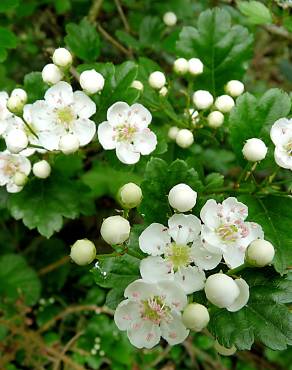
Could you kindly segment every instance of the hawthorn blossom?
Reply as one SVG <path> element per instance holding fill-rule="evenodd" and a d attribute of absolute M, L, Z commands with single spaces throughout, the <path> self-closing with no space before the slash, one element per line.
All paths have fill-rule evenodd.
<path fill-rule="evenodd" d="M 71 85 L 64 81 L 60 81 L 46 91 L 44 100 L 39 100 L 32 104 L 30 108 L 30 115 L 33 132 L 36 132 L 39 142 L 46 150 L 58 150 L 60 139 L 69 133 L 74 135 L 78 138 L 80 146 L 87 145 L 94 137 L 96 130 L 96 126 L 94 122 L 89 119 L 96 111 L 96 105 L 84 92 L 78 91 L 73 92 Z"/>
<path fill-rule="evenodd" d="M 201 229 L 201 221 L 194 215 L 175 214 L 168 221 L 168 228 L 161 224 L 154 223 L 147 227 L 142 233 L 139 238 L 139 245 L 141 250 L 151 256 L 142 260 L 140 266 L 140 272 L 143 279 L 152 283 L 162 280 L 168 279 L 176 281 L 187 294 L 203 289 L 205 280 L 205 274 L 202 270 L 214 269 L 220 262 L 223 255 L 212 253 L 205 249 L 200 240 L 199 236 Z"/>
<path fill-rule="evenodd" d="M 7 93 L 5 91 L 1 91 L 0 94 L 0 135 L 3 135 L 7 128 L 7 118 L 11 117 L 12 115 L 12 114 L 7 108 L 7 102 L 9 97 Z"/>
<path fill-rule="evenodd" d="M 23 174 L 26 176 L 28 176 L 31 170 L 31 164 L 29 160 L 25 157 L 21 155 L 17 154 L 12 154 L 8 152 L 0 152 L 0 186 L 6 186 L 7 191 L 11 193 L 16 193 L 22 190 L 23 186 L 19 186 L 15 184 L 14 179 L 16 174 L 19 173 Z"/>
<path fill-rule="evenodd" d="M 292 170 L 292 119 L 282 118 L 274 123 L 271 129 L 270 134 L 272 140 L 275 145 L 274 157 L 276 162 L 279 166 L 283 168 Z"/>
<path fill-rule="evenodd" d="M 155 284 L 146 282 L 142 278 L 131 283 L 126 289 L 124 293 L 125 299 L 118 306 L 113 317 L 118 328 L 123 331 L 127 331 L 128 338 L 133 345 L 138 348 L 151 348 L 158 344 L 162 336 L 170 345 L 174 345 L 183 342 L 189 334 L 189 330 L 183 325 L 181 317 L 181 312 L 187 304 L 187 296 L 175 282 L 171 281 L 162 281 Z"/>
<path fill-rule="evenodd" d="M 241 265 L 244 261 L 246 249 L 251 242 L 259 238 L 262 239 L 264 236 L 261 226 L 253 222 L 246 222 L 245 220 L 248 214 L 248 210 L 247 206 L 240 202 L 239 203 L 235 197 L 230 197 L 225 200 L 221 204 L 212 199 L 208 200 L 201 210 L 200 216 L 203 222 L 201 236 L 202 241 L 207 250 L 214 253 L 222 253 L 225 261 L 229 267 L 233 268 Z"/>
<path fill-rule="evenodd" d="M 140 158 L 140 155 L 148 155 L 153 152 L 157 144 L 157 140 L 156 136 L 148 127 L 152 118 L 151 113 L 142 105 L 137 103 L 130 106 L 124 102 L 116 102 L 107 110 L 107 121 L 101 123 L 98 127 L 98 138 L 102 147 L 106 150 L 115 149 L 117 157 L 122 163 L 129 164 L 134 164 L 138 162 Z"/>

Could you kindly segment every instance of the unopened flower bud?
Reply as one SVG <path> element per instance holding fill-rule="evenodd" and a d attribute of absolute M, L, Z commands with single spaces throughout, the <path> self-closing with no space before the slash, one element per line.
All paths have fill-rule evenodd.
<path fill-rule="evenodd" d="M 86 93 L 90 94 L 94 94 L 101 91 L 103 89 L 105 81 L 103 76 L 99 73 L 97 72 L 93 69 L 89 70 L 87 70 L 81 73 L 80 76 L 80 84 L 82 88 Z"/>
<path fill-rule="evenodd" d="M 5 140 L 7 148 L 11 153 L 18 153 L 24 149 L 28 146 L 28 138 L 24 131 L 19 129 L 12 129 L 8 134 Z"/>
<path fill-rule="evenodd" d="M 221 355 L 226 356 L 232 356 L 237 350 L 235 346 L 233 345 L 232 347 L 228 348 L 221 345 L 220 345 L 218 341 L 216 340 L 214 344 L 214 347 L 217 352 Z"/>
<path fill-rule="evenodd" d="M 177 22 L 177 17 L 175 13 L 173 12 L 166 12 L 163 16 L 163 21 L 165 24 L 166 25 L 170 27 L 175 25 Z"/>
<path fill-rule="evenodd" d="M 142 198 L 142 191 L 140 187 L 134 183 L 127 183 L 121 187 L 119 191 L 119 195 L 122 206 L 129 209 L 137 207 L 141 202 Z"/>
<path fill-rule="evenodd" d="M 89 264 L 95 259 L 96 255 L 96 248 L 94 244 L 94 243 L 87 239 L 80 239 L 82 240 L 78 240 L 72 245 L 71 250 L 70 256 L 73 261 L 77 264 L 81 266 L 87 265 Z"/>
<path fill-rule="evenodd" d="M 63 68 L 67 68 L 71 66 L 72 62 L 72 58 L 73 60 L 71 53 L 65 48 L 58 48 L 54 51 L 52 59 L 54 64 L 58 66 Z"/>
<path fill-rule="evenodd" d="M 151 73 L 148 80 L 149 84 L 152 88 L 160 90 L 165 84 L 166 83 L 166 79 L 164 73 L 163 73 L 159 71 L 156 71 Z"/>
<path fill-rule="evenodd" d="M 210 113 L 207 118 L 208 125 L 213 128 L 217 128 L 221 126 L 223 126 L 222 125 L 224 121 L 224 115 L 219 111 L 214 111 Z"/>
<path fill-rule="evenodd" d="M 244 84 L 240 81 L 236 80 L 232 80 L 228 82 L 225 88 L 226 93 L 233 97 L 237 97 L 243 93 L 244 91 Z"/>
<path fill-rule="evenodd" d="M 257 138 L 252 138 L 247 140 L 243 147 L 242 151 L 243 155 L 248 161 L 255 162 L 263 160 L 266 156 L 267 152 L 268 149 L 263 141 Z"/>
<path fill-rule="evenodd" d="M 167 87 L 163 86 L 159 91 L 159 94 L 164 97 L 165 96 L 167 95 L 168 91 Z"/>
<path fill-rule="evenodd" d="M 208 325 L 210 318 L 208 310 L 206 307 L 200 304 L 196 303 L 192 303 L 187 305 L 183 312 L 182 316 L 182 320 L 184 324 L 186 327 L 195 331 L 200 331 Z"/>
<path fill-rule="evenodd" d="M 176 140 L 177 135 L 179 131 L 179 128 L 175 126 L 171 126 L 173 127 L 170 127 L 168 133 L 168 137 L 172 140 Z"/>
<path fill-rule="evenodd" d="M 269 265 L 272 261 L 274 257 L 275 253 L 275 251 L 274 247 L 270 242 L 263 239 L 259 239 L 252 241 L 246 252 L 246 262 L 250 265 L 257 267 L 263 267 Z"/>
<path fill-rule="evenodd" d="M 171 207 L 179 211 L 180 212 L 185 212 L 189 211 L 195 206 L 197 197 L 197 192 L 192 189 L 191 187 L 186 184 L 181 183 L 174 186 L 170 191 L 168 195 L 168 200 Z"/>
<path fill-rule="evenodd" d="M 59 144 L 59 150 L 60 150 L 65 154 L 71 154 L 75 152 L 79 149 L 80 143 L 78 137 L 74 134 L 68 133 L 61 137 Z"/>
<path fill-rule="evenodd" d="M 207 109 L 212 105 L 214 100 L 212 95 L 211 95 L 209 91 L 203 90 L 197 90 L 193 95 L 193 101 L 197 109 Z"/>
<path fill-rule="evenodd" d="M 175 60 L 173 64 L 173 68 L 176 73 L 180 74 L 184 75 L 183 74 L 187 73 L 189 69 L 189 65 L 188 61 L 184 58 L 179 58 Z"/>
<path fill-rule="evenodd" d="M 200 59 L 196 58 L 191 58 L 188 62 L 188 69 L 189 73 L 195 76 L 203 73 L 204 66 Z"/>
<path fill-rule="evenodd" d="M 18 88 L 14 89 L 11 93 L 11 97 L 16 97 L 20 99 L 23 105 L 27 102 L 27 94 L 25 90 L 21 88 Z"/>
<path fill-rule="evenodd" d="M 214 104 L 217 109 L 223 113 L 227 113 L 230 112 L 233 107 L 234 107 L 235 103 L 232 97 L 228 95 L 222 95 L 218 97 L 217 98 Z"/>
<path fill-rule="evenodd" d="M 102 237 L 105 241 L 107 243 L 111 245 L 121 244 L 126 241 L 129 237 L 130 233 L 130 225 L 129 221 L 124 218 L 120 216 L 110 216 L 104 220 L 101 226 L 100 232 Z"/>
<path fill-rule="evenodd" d="M 45 65 L 42 71 L 42 78 L 44 82 L 50 85 L 53 85 L 59 82 L 63 77 L 64 76 L 62 71 L 54 64 L 49 64 Z"/>
<path fill-rule="evenodd" d="M 140 91 L 143 91 L 144 87 L 142 82 L 138 80 L 134 80 L 131 85 L 131 87 L 136 89 Z"/>
<path fill-rule="evenodd" d="M 23 110 L 23 107 L 25 103 L 21 98 L 21 97 L 16 95 L 12 96 L 12 95 L 8 98 L 7 103 L 7 107 L 9 110 L 11 112 L 17 115 L 21 114 Z"/>
<path fill-rule="evenodd" d="M 45 179 L 50 176 L 51 171 L 51 167 L 49 163 L 45 160 L 41 160 L 41 161 L 35 163 L 33 166 L 32 170 L 34 175 L 39 178 L 44 179 Z"/>
<path fill-rule="evenodd" d="M 190 130 L 186 129 L 180 129 L 176 137 L 176 144 L 182 148 L 187 148 L 191 146 L 193 144 L 194 140 L 193 134 Z"/>
<path fill-rule="evenodd" d="M 28 179 L 27 175 L 26 175 L 22 172 L 16 172 L 13 178 L 13 183 L 14 181 L 15 185 L 22 187 L 23 186 L 27 183 Z"/>

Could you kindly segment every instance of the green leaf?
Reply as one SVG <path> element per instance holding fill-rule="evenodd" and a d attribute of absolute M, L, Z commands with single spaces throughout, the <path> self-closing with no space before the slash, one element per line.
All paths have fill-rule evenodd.
<path fill-rule="evenodd" d="M 205 177 L 205 191 L 209 191 L 223 186 L 224 182 L 224 176 L 218 173 L 211 173 Z"/>
<path fill-rule="evenodd" d="M 141 185 L 143 195 L 143 199 L 139 210 L 143 215 L 146 222 L 157 222 L 166 223 L 167 219 L 167 215 L 171 213 L 167 196 L 171 188 L 175 185 L 181 183 L 185 183 L 192 187 L 195 191 L 199 192 L 202 190 L 203 186 L 196 171 L 192 168 L 188 167 L 187 163 L 181 160 L 177 160 L 169 165 L 161 159 L 153 158 L 148 163 L 146 169 L 144 179 Z"/>
<path fill-rule="evenodd" d="M 0 5 L 0 12 L 4 12 L 3 13 L 12 9 L 18 6 L 19 2 L 19 0 L 1 0 Z"/>
<path fill-rule="evenodd" d="M 262 226 L 265 233 L 265 239 L 269 240 L 274 246 L 276 250 L 274 261 L 274 265 L 277 271 L 283 274 L 292 263 L 292 237 L 291 233 L 292 227 L 291 209 L 292 205 L 292 198 L 287 196 L 288 197 L 269 196 L 262 198 L 258 198 L 247 195 L 243 195 L 238 198 L 249 207 L 249 219 L 260 224 Z"/>
<path fill-rule="evenodd" d="M 217 95 L 222 92 L 226 82 L 232 79 L 241 79 L 246 69 L 246 62 L 251 58 L 251 52 L 252 38 L 247 29 L 241 26 L 231 26 L 231 18 L 228 12 L 223 9 L 214 8 L 216 9 L 203 11 L 199 16 L 197 28 L 191 27 L 183 27 L 177 43 L 177 50 L 180 55 L 188 58 L 197 57 L 204 63 L 204 73 L 196 78 L 196 89 L 204 88 Z"/>
<path fill-rule="evenodd" d="M 94 26 L 89 23 L 85 18 L 79 24 L 69 23 L 66 27 L 67 36 L 65 37 L 65 41 L 70 48 L 73 53 L 79 58 L 87 62 L 93 62 L 97 59 L 100 54 L 100 38 Z"/>
<path fill-rule="evenodd" d="M 270 137 L 270 130 L 273 123 L 278 119 L 287 116 L 290 110 L 291 103 L 289 95 L 279 89 L 269 89 L 259 100 L 249 93 L 245 93 L 237 99 L 236 106 L 231 112 L 229 122 L 231 143 L 235 153 L 239 161 L 243 161 L 242 149 L 244 144 L 247 139 L 256 137 L 264 140 L 265 144 L 272 148 L 273 146 Z M 273 151 L 271 149 L 269 155 L 272 155 Z"/>
<path fill-rule="evenodd" d="M 0 295 L 13 300 L 20 298 L 24 299 L 25 304 L 29 305 L 33 305 L 38 301 L 40 294 L 41 286 L 40 282 L 36 273 L 33 269 L 28 266 L 25 260 L 22 256 L 14 254 L 7 254 L 0 257 Z"/>
<path fill-rule="evenodd" d="M 259 270 L 255 270 L 248 269 L 242 277 L 247 281 L 250 287 L 250 297 L 247 305 L 239 311 L 232 313 L 224 309 L 217 309 L 211 316 L 211 320 L 209 326 L 210 331 L 221 344 L 227 347 L 231 347 L 234 344 L 239 350 L 250 349 L 255 339 L 259 340 L 268 347 L 275 350 L 282 350 L 292 343 L 292 318 L 287 307 L 280 302 L 286 302 L 288 297 L 290 303 L 292 299 L 291 295 L 283 299 L 283 285 L 279 284 L 279 277 L 274 273 L 270 271 L 264 274 Z M 288 285 L 291 292 L 291 280 L 286 280 L 284 283 Z"/>
<path fill-rule="evenodd" d="M 258 1 L 242 1 L 238 2 L 238 7 L 241 13 L 248 17 L 249 22 L 253 23 L 254 24 L 268 24 L 272 23 L 272 16 L 270 10 L 262 3 Z"/>
<path fill-rule="evenodd" d="M 145 17 L 144 17 L 141 23 L 139 30 L 139 36 L 140 46 L 143 48 L 160 49 L 160 36 L 164 28 L 163 23 L 162 23 L 160 18 L 157 17 L 147 16 Z"/>
<path fill-rule="evenodd" d="M 73 219 L 79 216 L 81 213 L 86 214 L 93 212 L 93 206 L 87 194 L 88 188 L 84 184 L 77 180 L 72 181 L 63 177 L 62 175 L 54 174 L 46 180 L 42 180 L 34 179 L 19 193 L 11 195 L 8 201 L 8 208 L 12 216 L 18 220 L 22 219 L 23 223 L 30 229 L 37 228 L 40 234 L 48 238 L 52 236 L 54 232 L 59 231 L 63 225 L 63 218 Z"/>
<path fill-rule="evenodd" d="M 18 42 L 16 35 L 13 32 L 6 28 L 2 27 L 0 27 L 0 58 L 2 61 L 6 59 L 7 54 L 6 49 L 12 49 L 16 47 Z"/>
<path fill-rule="evenodd" d="M 24 88 L 26 91 L 28 95 L 28 103 L 32 103 L 36 101 L 37 100 L 43 99 L 45 92 L 48 87 L 43 81 L 42 77 L 41 72 L 31 72 L 24 77 Z"/>

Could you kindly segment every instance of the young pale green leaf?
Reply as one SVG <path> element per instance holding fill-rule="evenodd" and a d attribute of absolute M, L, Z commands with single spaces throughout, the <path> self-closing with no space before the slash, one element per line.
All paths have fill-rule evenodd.
<path fill-rule="evenodd" d="M 36 101 L 36 100 L 43 99 L 45 92 L 48 87 L 43 81 L 42 76 L 40 72 L 31 72 L 24 77 L 24 88 L 28 95 L 28 103 L 32 103 Z"/>
<path fill-rule="evenodd" d="M 25 260 L 22 256 L 14 254 L 7 254 L 0 257 L 0 296 L 14 300 L 20 298 L 24 300 L 25 304 L 32 305 L 36 303 L 40 296 L 41 286 L 40 282 L 36 273 L 33 269 L 28 266 Z"/>
<path fill-rule="evenodd" d="M 258 198 L 247 195 L 239 196 L 240 201 L 247 205 L 249 210 L 249 219 L 260 224 L 262 226 L 265 233 L 265 238 L 273 244 L 276 250 L 276 253 L 274 259 L 274 265 L 277 271 L 283 274 L 292 263 L 292 237 L 291 233 L 292 227 L 291 209 L 292 205 L 292 198 L 287 196 L 288 197 L 269 196 L 262 198 Z"/>
<path fill-rule="evenodd" d="M 247 270 L 243 276 L 250 286 L 250 298 L 248 304 L 242 309 L 233 313 L 223 309 L 216 310 L 211 316 L 211 320 L 209 326 L 210 331 L 221 344 L 227 347 L 234 345 L 240 350 L 250 349 L 255 339 L 260 340 L 268 347 L 275 350 L 282 350 L 292 343 L 292 318 L 287 307 L 282 302 L 292 301 L 291 293 L 283 298 L 283 283 L 279 283 L 279 277 L 274 273 L 270 273 L 263 274 L 261 270 Z M 286 289 L 288 285 L 291 292 L 291 280 L 286 279 Z"/>
<path fill-rule="evenodd" d="M 251 47 L 253 38 L 246 28 L 237 25 L 232 27 L 231 22 L 231 18 L 228 12 L 223 9 L 215 8 L 216 9 L 203 11 L 199 16 L 197 28 L 191 27 L 183 27 L 177 45 L 177 50 L 179 55 L 189 58 L 197 57 L 204 63 L 204 73 L 196 78 L 196 89 L 203 88 L 209 90 L 214 94 L 221 93 L 226 82 L 233 79 L 241 79 L 245 71 L 247 62 L 251 56 Z"/>
<path fill-rule="evenodd" d="M 238 7 L 241 13 L 245 15 L 251 23 L 256 24 L 268 24 L 272 23 L 272 16 L 270 10 L 262 3 L 258 1 L 241 1 L 239 2 L 238 3 Z"/>
<path fill-rule="evenodd" d="M 66 43 L 74 54 L 79 58 L 87 62 L 94 62 L 98 57 L 100 53 L 100 38 L 94 26 L 89 23 L 85 18 L 79 24 L 69 23 L 66 27 L 67 36 L 65 38 Z"/>

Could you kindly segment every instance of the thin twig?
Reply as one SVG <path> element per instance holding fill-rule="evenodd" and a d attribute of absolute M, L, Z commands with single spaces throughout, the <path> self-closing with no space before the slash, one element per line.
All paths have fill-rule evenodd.
<path fill-rule="evenodd" d="M 263 27 L 269 32 L 275 35 L 283 37 L 291 41 L 292 41 L 292 34 L 288 31 L 285 28 L 281 27 L 271 24 L 272 25 L 267 25 Z"/>
<path fill-rule="evenodd" d="M 132 55 L 131 51 L 126 48 L 114 38 L 99 24 L 97 24 L 97 27 L 99 31 L 107 41 L 108 41 L 113 45 L 119 50 L 123 53 L 129 57 L 132 57 Z"/>
<path fill-rule="evenodd" d="M 120 1 L 118 0 L 114 0 L 119 14 L 124 25 L 125 30 L 128 32 L 132 31 L 131 30 L 128 22 L 122 7 Z"/>
<path fill-rule="evenodd" d="M 81 332 L 76 333 L 67 343 L 64 347 L 61 353 L 61 355 L 65 355 L 66 353 L 73 344 L 80 336 L 84 334 L 84 331 L 79 331 Z M 53 368 L 53 370 L 58 370 L 60 365 L 61 365 L 62 360 L 60 357 L 57 362 L 55 364 Z"/>
<path fill-rule="evenodd" d="M 46 274 L 52 271 L 69 262 L 70 258 L 69 256 L 65 256 L 60 259 L 44 267 L 38 271 L 38 275 L 41 276 Z"/>
<path fill-rule="evenodd" d="M 94 23 L 96 20 L 100 11 L 103 1 L 104 0 L 95 0 L 93 3 L 93 4 L 90 9 L 88 14 L 88 18 L 89 22 Z"/>

